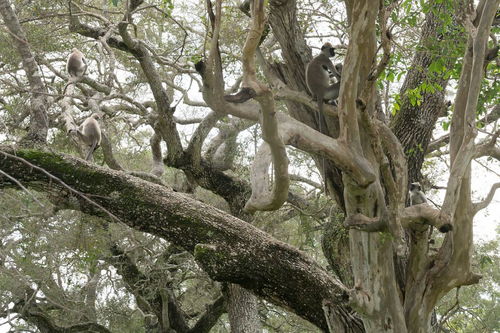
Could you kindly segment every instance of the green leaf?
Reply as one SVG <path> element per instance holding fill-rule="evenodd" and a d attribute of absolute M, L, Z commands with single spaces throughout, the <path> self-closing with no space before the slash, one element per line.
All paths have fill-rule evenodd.
<path fill-rule="evenodd" d="M 395 76 L 393 72 L 389 72 L 386 77 L 386 79 L 390 82 L 394 82 L 394 80 Z"/>
<path fill-rule="evenodd" d="M 493 264 L 493 261 L 491 257 L 487 255 L 482 255 L 479 260 L 479 261 L 481 268 L 484 268 L 489 265 Z"/>
<path fill-rule="evenodd" d="M 447 131 L 449 129 L 450 123 L 449 121 L 444 121 L 442 124 L 442 126 L 443 130 Z"/>

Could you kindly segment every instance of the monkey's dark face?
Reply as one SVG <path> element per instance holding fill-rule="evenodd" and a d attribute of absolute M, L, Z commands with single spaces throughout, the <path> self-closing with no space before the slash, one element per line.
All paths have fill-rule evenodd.
<path fill-rule="evenodd" d="M 333 57 L 335 54 L 335 49 L 330 43 L 326 43 L 322 46 L 321 50 L 323 53 L 330 57 Z"/>
<path fill-rule="evenodd" d="M 411 192 L 416 191 L 420 191 L 421 189 L 421 187 L 419 183 L 413 183 L 411 184 L 410 185 L 410 190 Z"/>

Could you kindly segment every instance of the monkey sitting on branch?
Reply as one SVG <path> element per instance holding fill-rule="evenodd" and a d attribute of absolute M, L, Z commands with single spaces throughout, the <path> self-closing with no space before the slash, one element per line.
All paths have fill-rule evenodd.
<path fill-rule="evenodd" d="M 410 193 L 410 206 L 416 205 L 418 204 L 427 203 L 427 199 L 425 195 L 422 191 L 422 190 L 421 186 L 419 182 L 415 182 L 410 184 L 409 195 Z"/>
<path fill-rule="evenodd" d="M 335 55 L 335 48 L 329 43 L 325 43 L 321 48 L 321 53 L 312 59 L 306 68 L 306 83 L 309 90 L 313 96 L 317 99 L 319 112 L 323 115 L 323 102 L 337 99 L 339 95 L 342 68 L 342 64 L 338 64 L 334 66 L 330 59 Z M 330 72 L 338 81 L 330 85 Z"/>
<path fill-rule="evenodd" d="M 63 90 L 63 95 L 65 94 L 67 89 L 69 85 L 73 84 L 78 81 L 83 77 L 86 72 L 87 68 L 87 64 L 83 53 L 76 48 L 72 48 L 72 52 L 68 57 L 66 67 L 67 72 L 69 75 L 68 82 L 65 86 Z"/>

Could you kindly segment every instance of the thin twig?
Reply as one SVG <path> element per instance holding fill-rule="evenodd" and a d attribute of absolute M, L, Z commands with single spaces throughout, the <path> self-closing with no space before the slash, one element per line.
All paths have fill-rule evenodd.
<path fill-rule="evenodd" d="M 107 214 L 113 219 L 118 222 L 123 223 L 119 218 L 102 206 L 88 197 L 80 191 L 74 189 L 63 181 L 57 177 L 51 174 L 44 169 L 35 165 L 20 157 L 1 151 L 0 153 L 7 157 L 17 160 L 43 173 L 52 179 L 56 181 L 71 192 L 82 198 L 86 201 L 100 209 Z"/>
<path fill-rule="evenodd" d="M 32 197 L 34 201 L 38 203 L 40 206 L 45 208 L 45 207 L 33 194 L 16 179 L 3 171 L 3 170 L 0 169 L 0 174 L 1 174 L 8 178 L 16 184 L 24 191 L 30 196 Z"/>

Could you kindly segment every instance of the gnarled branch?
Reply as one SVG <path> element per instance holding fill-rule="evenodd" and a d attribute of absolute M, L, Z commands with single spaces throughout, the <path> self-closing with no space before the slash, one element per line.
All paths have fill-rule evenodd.
<path fill-rule="evenodd" d="M 312 260 L 289 245 L 276 240 L 260 230 L 228 214 L 178 193 L 174 192 L 163 186 L 150 183 L 118 171 L 102 168 L 68 156 L 29 150 L 19 150 L 14 152 L 11 147 L 0 147 L 0 151 L 8 153 L 0 161 L 0 168 L 25 184 L 42 191 L 54 191 L 54 189 L 63 188 L 61 183 L 53 182 L 46 173 L 10 156 L 14 153 L 38 167 L 48 171 L 79 193 L 91 197 L 99 207 L 77 196 L 79 207 L 83 212 L 106 218 L 110 217 L 101 207 L 132 228 L 159 236 L 195 253 L 195 258 L 202 268 L 215 280 L 236 283 L 269 300 L 275 304 L 285 306 L 326 331 L 327 326 L 317 294 L 332 301 L 335 307 L 346 307 L 341 295 L 348 289 Z M 0 176 L 0 187 L 9 186 L 9 180 Z M 349 313 L 349 311 L 339 311 L 339 313 Z"/>

